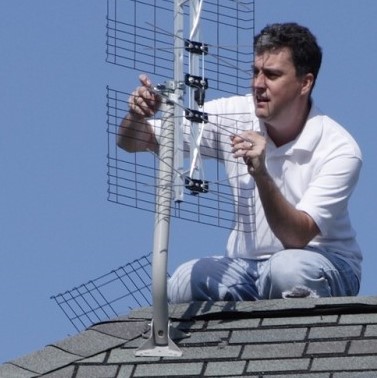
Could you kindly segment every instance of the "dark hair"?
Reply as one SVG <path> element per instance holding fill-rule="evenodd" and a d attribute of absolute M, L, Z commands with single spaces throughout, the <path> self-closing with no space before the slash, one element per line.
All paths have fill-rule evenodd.
<path fill-rule="evenodd" d="M 313 73 L 315 83 L 321 64 L 322 58 L 322 52 L 321 48 L 318 44 L 315 36 L 311 33 L 309 29 L 296 23 L 276 23 L 267 26 L 261 30 L 260 34 L 256 35 L 254 39 L 254 51 L 256 55 L 260 55 L 267 51 L 288 47 L 291 51 L 293 63 L 295 67 L 297 76 L 301 76 L 309 73 Z"/>

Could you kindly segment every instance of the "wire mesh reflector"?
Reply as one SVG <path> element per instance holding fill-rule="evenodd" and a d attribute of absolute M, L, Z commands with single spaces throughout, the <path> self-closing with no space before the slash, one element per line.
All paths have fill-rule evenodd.
<path fill-rule="evenodd" d="M 174 60 L 173 41 L 174 0 L 108 0 L 107 19 L 107 62 L 139 71 L 157 75 L 161 78 L 172 78 Z M 209 46 L 204 67 L 213 96 L 218 96 L 217 91 L 235 94 L 243 94 L 249 90 L 251 64 L 253 55 L 252 42 L 254 34 L 254 0 L 204 0 L 200 23 L 202 32 L 202 42 Z M 184 6 L 184 13 L 186 20 L 184 34 L 189 37 L 189 0 Z M 185 71 L 189 72 L 187 55 L 184 61 Z"/>
<path fill-rule="evenodd" d="M 192 18 L 191 1 L 180 1 L 184 19 L 181 32 L 186 42 L 204 44 L 209 49 L 200 59 L 199 68 L 208 87 L 205 97 L 209 99 L 224 96 L 224 92 L 243 95 L 249 91 L 251 66 L 253 57 L 252 45 L 254 34 L 254 0 L 206 0 L 201 3 L 199 41 L 190 41 Z M 129 69 L 156 75 L 152 80 L 155 84 L 162 84 L 158 81 L 171 80 L 175 70 L 175 38 L 182 38 L 174 34 L 175 8 L 175 0 L 107 0 L 107 62 Z M 134 154 L 126 153 L 117 147 L 116 138 L 123 117 L 128 111 L 127 101 L 129 93 L 107 87 L 108 161 L 108 200 L 116 203 L 155 212 L 158 160 L 152 153 L 142 153 Z M 229 229 L 233 228 L 236 212 L 244 211 L 254 212 L 254 208 L 246 208 L 234 203 L 234 191 L 250 197 L 254 195 L 250 191 L 245 194 L 243 188 L 231 188 L 224 172 L 223 166 L 214 159 L 199 163 L 205 166 L 205 180 L 211 184 L 208 193 L 187 191 L 183 201 L 172 202 L 172 216 L 179 218 Z M 183 70 L 186 75 L 190 73 L 192 52 L 184 51 L 182 59 Z M 186 170 L 191 163 L 187 161 L 182 170 Z M 238 122 L 238 117 L 234 116 L 234 123 Z M 173 190 L 178 190 L 176 181 Z M 242 217 L 245 222 L 249 222 L 246 217 Z M 189 102 L 186 95 L 185 104 Z M 247 225 L 245 232 L 251 228 Z"/>
<path fill-rule="evenodd" d="M 126 313 L 132 308 L 151 305 L 151 253 L 131 262 L 110 272 L 64 292 L 51 297 L 56 302 L 78 332 L 97 322 L 107 320 Z"/>
<path fill-rule="evenodd" d="M 158 158 L 150 152 L 127 153 L 117 146 L 118 129 L 126 110 L 128 93 L 108 88 L 107 94 L 108 112 L 108 201 L 152 212 L 155 211 L 156 198 L 155 191 L 157 186 L 158 168 Z M 184 201 L 171 201 L 171 216 L 173 217 L 228 229 L 234 228 L 235 214 L 242 212 L 250 216 L 242 218 L 244 228 L 244 232 L 252 232 L 255 226 L 250 224 L 253 220 L 254 205 L 253 207 L 254 192 L 251 187 L 247 190 L 237 187 L 231 187 L 223 166 L 219 159 L 205 159 L 207 154 L 203 153 L 203 164 L 208 184 L 208 189 L 206 193 L 193 193 L 185 188 Z M 251 205 L 239 206 L 235 205 L 232 191 L 238 190 L 240 200 Z M 231 137 L 224 129 L 225 138 Z M 212 149 L 211 154 L 220 153 Z M 231 120 L 235 123 L 243 121 Z M 244 162 L 240 162 L 240 166 L 244 166 Z"/>

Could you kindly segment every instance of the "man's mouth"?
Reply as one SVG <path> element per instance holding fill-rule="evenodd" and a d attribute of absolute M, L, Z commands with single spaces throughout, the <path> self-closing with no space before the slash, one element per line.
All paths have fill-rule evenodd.
<path fill-rule="evenodd" d="M 269 102 L 269 98 L 266 96 L 260 95 L 256 95 L 256 99 L 257 103 L 264 103 Z"/>

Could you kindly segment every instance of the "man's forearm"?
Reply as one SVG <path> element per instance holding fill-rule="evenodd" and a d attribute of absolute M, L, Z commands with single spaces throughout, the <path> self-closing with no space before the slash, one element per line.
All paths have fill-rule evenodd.
<path fill-rule="evenodd" d="M 275 235 L 281 242 L 285 248 L 303 248 L 319 233 L 319 229 L 313 219 L 305 212 L 295 209 L 293 205 L 286 200 L 275 183 L 267 172 L 255 177 L 255 180 L 268 224 Z"/>
<path fill-rule="evenodd" d="M 158 152 L 158 144 L 151 126 L 146 119 L 137 115 L 129 113 L 123 120 L 121 124 L 118 129 L 117 143 L 119 147 L 129 152 L 134 152 L 151 151 Z"/>

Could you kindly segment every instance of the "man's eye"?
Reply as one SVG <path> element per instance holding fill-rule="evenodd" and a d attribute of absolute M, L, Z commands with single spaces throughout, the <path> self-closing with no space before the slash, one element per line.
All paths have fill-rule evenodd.
<path fill-rule="evenodd" d="M 265 75 L 266 73 L 266 77 L 272 80 L 277 79 L 280 75 L 278 73 L 274 72 L 266 72 Z"/>

